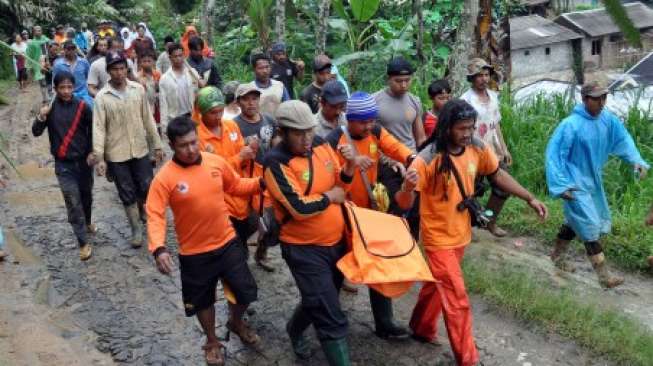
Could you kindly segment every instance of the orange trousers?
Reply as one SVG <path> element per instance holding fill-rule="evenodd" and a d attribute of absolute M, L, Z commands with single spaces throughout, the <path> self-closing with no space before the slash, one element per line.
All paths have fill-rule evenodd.
<path fill-rule="evenodd" d="M 461 266 L 461 262 L 464 254 L 464 247 L 454 249 L 448 249 L 425 252 L 434 278 L 440 282 L 434 283 L 424 283 L 419 294 L 418 301 L 413 311 L 410 322 L 410 326 L 415 335 L 431 341 L 437 338 L 437 324 L 439 316 L 443 314 L 450 344 L 457 362 L 458 366 L 470 366 L 478 364 L 479 358 L 472 332 L 472 314 L 469 299 L 466 292 Z"/>

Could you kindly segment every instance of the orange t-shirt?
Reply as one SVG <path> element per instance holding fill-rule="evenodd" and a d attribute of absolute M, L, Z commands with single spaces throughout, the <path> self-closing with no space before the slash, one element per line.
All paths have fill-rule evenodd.
<path fill-rule="evenodd" d="M 369 183 L 373 185 L 377 180 L 377 174 L 379 158 L 381 153 L 395 160 L 405 164 L 412 151 L 396 139 L 383 127 L 376 125 L 373 129 L 371 134 L 364 138 L 358 139 L 352 137 L 352 141 L 358 153 L 369 157 L 374 161 L 373 165 L 366 171 Z M 361 177 L 361 172 L 357 171 L 354 175 L 348 194 L 348 199 L 354 202 L 358 207 L 370 208 L 369 195 Z M 348 139 L 341 128 L 337 128 L 330 133 L 326 138 L 334 150 L 338 151 L 337 147 L 341 145 L 349 145 Z M 338 152 L 337 153 L 341 165 L 345 163 L 344 157 Z"/>
<path fill-rule="evenodd" d="M 416 189 L 420 196 L 420 220 L 421 236 L 423 244 L 427 250 L 450 249 L 466 246 L 471 240 L 472 233 L 469 210 L 459 211 L 456 207 L 463 199 L 452 173 L 445 174 L 438 172 L 443 154 L 434 151 L 433 145 L 428 145 L 418 156 L 411 165 L 418 173 L 419 177 Z M 499 163 L 497 158 L 490 147 L 478 141 L 466 147 L 462 154 L 450 157 L 460 175 L 467 195 L 474 193 L 475 180 L 478 175 L 493 175 L 499 168 Z"/>
<path fill-rule="evenodd" d="M 230 165 L 221 157 L 213 154 L 201 153 L 201 163 L 184 167 L 173 160 L 166 163 L 153 179 L 146 202 L 146 209 L 148 217 L 147 226 L 149 242 L 148 247 L 153 254 L 158 248 L 165 245 L 166 233 L 166 207 L 170 206 L 173 213 L 180 255 L 189 255 L 203 253 L 220 248 L 233 239 L 236 235 L 229 219 L 229 212 L 224 199 L 229 195 L 238 196 L 255 194 L 260 191 L 259 179 L 240 178 Z"/>
<path fill-rule="evenodd" d="M 280 235 L 280 240 L 285 243 L 299 245 L 307 245 L 330 246 L 337 244 L 342 238 L 344 230 L 344 220 L 340 204 L 331 203 L 324 193 L 338 185 L 348 188 L 349 178 L 341 177 L 341 170 L 337 155 L 327 143 L 319 137 L 314 137 L 311 158 L 313 166 L 313 177 L 310 190 L 306 192 L 311 176 L 309 158 L 304 156 L 295 156 L 288 152 L 282 143 L 271 150 L 267 156 L 264 177 L 268 191 L 272 197 L 277 220 L 282 224 Z"/>
<path fill-rule="evenodd" d="M 239 154 L 244 145 L 244 140 L 236 123 L 230 120 L 222 120 L 221 136 L 217 136 L 211 132 L 202 122 L 198 126 L 198 133 L 200 150 L 218 155 L 227 160 L 230 164 L 240 176 L 247 176 L 245 169 L 244 169 L 247 162 L 240 159 Z M 249 197 L 239 197 L 227 195 L 226 201 L 230 214 L 235 218 L 241 220 L 246 218 L 249 213 Z"/>

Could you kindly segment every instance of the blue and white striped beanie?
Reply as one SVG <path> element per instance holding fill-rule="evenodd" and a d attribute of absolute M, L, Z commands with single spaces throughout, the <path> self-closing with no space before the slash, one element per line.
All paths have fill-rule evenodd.
<path fill-rule="evenodd" d="M 356 91 L 348 98 L 346 109 L 346 117 L 348 121 L 363 121 L 377 118 L 379 109 L 375 99 L 368 93 L 361 91 Z"/>

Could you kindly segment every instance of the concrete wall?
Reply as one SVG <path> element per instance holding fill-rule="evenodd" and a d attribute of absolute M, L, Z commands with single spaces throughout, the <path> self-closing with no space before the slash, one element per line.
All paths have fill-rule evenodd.
<path fill-rule="evenodd" d="M 571 42 L 563 42 L 561 43 L 551 44 L 532 48 L 515 50 L 511 51 L 512 71 L 512 78 L 515 79 L 540 75 L 544 77 L 549 73 L 569 70 L 572 69 L 573 61 Z M 546 55 L 545 49 L 550 47 L 550 54 Z M 530 55 L 525 55 L 527 50 Z"/>
<path fill-rule="evenodd" d="M 631 48 L 623 39 L 615 38 L 608 35 L 592 39 L 587 37 L 582 40 L 583 61 L 585 70 L 595 70 L 599 68 L 606 69 L 618 69 L 630 66 L 653 50 L 653 34 L 650 30 L 641 33 L 642 44 L 643 48 L 638 50 L 624 53 L 622 50 Z M 601 51 L 601 55 L 592 55 L 592 40 L 600 40 L 602 45 Z"/>

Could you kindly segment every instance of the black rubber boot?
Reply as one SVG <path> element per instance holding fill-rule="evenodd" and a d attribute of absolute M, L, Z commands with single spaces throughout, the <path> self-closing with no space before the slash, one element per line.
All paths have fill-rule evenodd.
<path fill-rule="evenodd" d="M 321 342 L 322 348 L 326 356 L 329 366 L 350 366 L 351 364 L 349 356 L 348 347 L 347 343 L 345 338 L 334 340 L 327 340 Z"/>
<path fill-rule="evenodd" d="M 404 328 L 395 324 L 393 316 L 392 300 L 371 288 L 369 288 L 369 293 L 370 303 L 375 323 L 375 334 L 379 337 L 385 339 L 407 339 L 411 334 Z"/>
<path fill-rule="evenodd" d="M 309 342 L 304 333 L 306 329 L 310 326 L 311 322 L 306 314 L 302 309 L 300 304 L 295 309 L 290 319 L 286 325 L 286 330 L 291 341 L 294 352 L 299 359 L 305 360 L 311 357 L 311 350 Z"/>

